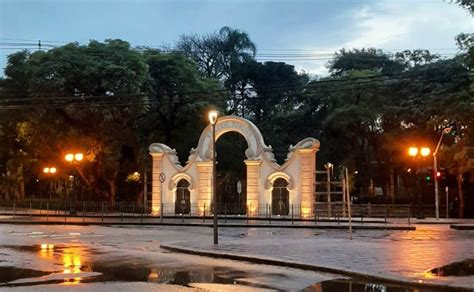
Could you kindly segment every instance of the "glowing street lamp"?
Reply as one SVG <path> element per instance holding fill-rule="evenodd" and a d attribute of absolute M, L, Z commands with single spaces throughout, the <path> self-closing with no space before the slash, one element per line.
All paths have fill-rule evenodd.
<path fill-rule="evenodd" d="M 428 147 L 417 147 L 413 146 L 408 148 L 408 155 L 417 160 L 417 172 L 414 174 L 419 176 L 420 168 L 420 159 L 424 159 L 431 154 L 431 149 Z M 423 194 L 420 189 L 420 180 L 418 176 L 417 183 L 418 192 L 419 192 L 418 198 L 420 209 L 419 208 L 420 214 L 420 218 L 423 213 L 422 206 L 423 208 L 422 200 L 423 202 Z M 409 168 L 408 173 L 412 172 Z"/>
<path fill-rule="evenodd" d="M 218 244 L 218 230 L 217 207 L 217 196 L 216 192 L 217 188 L 216 179 L 216 156 L 215 158 L 216 151 L 215 147 L 216 145 L 216 135 L 215 126 L 217 122 L 218 116 L 218 112 L 214 110 L 209 112 L 208 117 L 212 127 L 212 183 L 213 205 L 214 207 L 213 222 L 214 244 Z"/>
<path fill-rule="evenodd" d="M 427 157 L 430 153 L 430 151 L 431 153 L 430 148 L 426 147 L 422 147 L 420 151 L 421 156 L 423 157 Z"/>
<path fill-rule="evenodd" d="M 69 162 L 80 161 L 82 161 L 84 157 L 83 153 L 69 153 L 65 155 L 65 160 Z"/>
<path fill-rule="evenodd" d="M 57 168 L 55 167 L 47 167 L 43 168 L 43 173 L 48 174 L 55 174 L 57 172 Z"/>
<path fill-rule="evenodd" d="M 48 176 L 52 176 L 56 174 L 57 170 L 57 168 L 53 166 L 54 167 L 44 167 L 43 169 L 43 173 Z M 51 180 L 49 180 L 49 195 L 51 201 L 52 190 L 52 187 Z"/>
<path fill-rule="evenodd" d="M 416 157 L 418 153 L 418 148 L 416 147 L 409 147 L 408 152 L 409 156 Z"/>
<path fill-rule="evenodd" d="M 65 160 L 70 163 L 74 163 L 81 162 L 84 158 L 84 154 L 79 152 L 80 153 L 69 153 L 65 155 Z M 77 194 L 78 193 L 74 192 L 74 202 L 78 201 L 77 200 Z M 69 179 L 73 184 L 74 177 L 70 175 L 69 178 Z"/>

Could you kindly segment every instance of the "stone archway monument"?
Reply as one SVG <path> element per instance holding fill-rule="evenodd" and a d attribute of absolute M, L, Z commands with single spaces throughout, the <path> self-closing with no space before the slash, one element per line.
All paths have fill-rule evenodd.
<path fill-rule="evenodd" d="M 283 178 L 288 182 L 289 204 L 298 206 L 302 216 L 307 216 L 312 214 L 314 203 L 314 196 L 316 153 L 319 149 L 319 141 L 313 138 L 303 139 L 294 146 L 290 146 L 288 154 L 284 164 L 279 165 L 274 158 L 273 149 L 265 144 L 259 129 L 249 120 L 234 116 L 225 116 L 219 118 L 216 125 L 216 140 L 227 132 L 239 132 L 245 139 L 248 146 L 245 152 L 247 171 L 247 210 L 250 216 L 257 216 L 262 207 L 271 205 L 273 184 L 277 178 Z M 182 166 L 179 162 L 176 151 L 161 143 L 154 143 L 148 147 L 153 160 L 152 177 L 152 210 L 153 214 L 168 213 L 175 213 L 173 207 L 177 199 L 176 195 L 177 183 L 184 178 L 189 184 L 191 208 L 191 213 L 201 215 L 205 212 L 209 214 L 212 198 L 212 133 L 211 126 L 209 125 L 203 130 L 196 148 L 191 149 L 186 165 Z M 166 181 L 161 184 L 158 177 L 161 172 L 166 173 Z M 160 201 L 160 192 L 162 192 L 163 202 Z"/>

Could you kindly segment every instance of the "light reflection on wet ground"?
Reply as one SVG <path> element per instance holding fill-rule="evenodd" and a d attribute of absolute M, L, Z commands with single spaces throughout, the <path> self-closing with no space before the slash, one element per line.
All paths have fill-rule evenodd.
<path fill-rule="evenodd" d="M 18 253 L 33 255 L 31 261 L 35 262 L 34 257 L 50 263 L 49 269 L 23 269 L 28 266 L 26 260 L 16 267 L 4 267 L 0 272 L 0 286 L 15 280 L 28 278 L 29 283 L 23 282 L 8 283 L 11 286 L 36 285 L 44 283 L 66 285 L 77 287 L 94 283 L 129 283 L 172 284 L 189 287 L 196 283 L 212 283 L 237 286 L 242 285 L 255 288 L 266 288 L 276 290 L 287 290 L 289 286 L 299 290 L 308 286 L 309 291 L 437 291 L 430 289 L 419 289 L 353 280 L 326 280 L 317 273 L 307 282 L 294 277 L 294 274 L 282 273 L 273 273 L 251 264 L 238 264 L 231 267 L 222 265 L 220 259 L 201 265 L 206 259 L 198 259 L 188 263 L 182 260 L 176 261 L 182 255 L 165 252 L 159 248 L 160 242 L 171 228 L 149 226 L 105 227 L 90 227 L 68 226 L 66 227 L 26 227 L 35 232 L 18 232 L 12 228 L 2 232 L 5 237 L 0 238 L 0 255 L 4 253 L 7 262 Z M 394 240 L 401 242 L 403 248 L 392 253 L 408 260 L 418 260 L 412 256 L 415 252 L 434 253 L 424 245 L 416 245 L 417 250 L 410 249 L 412 239 L 419 243 L 428 242 L 432 240 L 451 240 L 454 235 L 449 231 L 440 231 L 421 228 L 416 231 L 409 231 L 357 230 L 354 234 L 355 239 L 382 241 L 388 242 Z M 347 238 L 347 232 L 331 230 L 318 230 L 264 229 L 246 228 L 236 229 L 222 228 L 220 232 L 223 240 L 242 239 L 267 239 L 277 240 L 281 238 Z M 209 229 L 195 229 L 178 227 L 174 229 L 185 231 L 178 234 L 172 234 L 174 240 L 188 240 L 213 230 Z M 447 270 L 440 269 L 437 273 L 421 272 L 427 274 L 426 278 L 445 276 Z M 474 238 L 474 233 L 462 232 L 464 238 Z M 16 245 L 1 245 L 11 241 Z M 283 287 L 280 283 L 291 283 Z M 341 277 L 330 275 L 332 279 Z M 445 247 L 447 243 L 438 242 Z M 429 268 L 440 266 L 439 263 Z M 24 245 L 29 243 L 36 243 L 33 245 Z M 49 277 L 50 272 L 55 277 Z"/>
<path fill-rule="evenodd" d="M 2 245 L 1 248 L 30 253 L 44 260 L 54 262 L 58 267 L 58 271 L 41 271 L 11 267 L 0 267 L 0 286 L 12 287 L 48 284 L 74 285 L 101 282 L 142 282 L 192 287 L 192 283 L 208 283 L 232 285 L 242 285 L 255 288 L 261 288 L 275 290 L 284 290 L 278 287 L 278 282 L 288 280 L 286 275 L 277 273 L 271 275 L 275 280 L 275 285 L 265 285 L 246 281 L 246 278 L 262 276 L 257 274 L 251 275 L 247 272 L 218 266 L 211 267 L 203 266 L 183 267 L 179 268 L 161 267 L 144 258 L 138 258 L 127 256 L 121 257 L 113 256 L 108 260 L 98 260 L 94 257 L 102 253 L 81 244 L 65 245 L 55 245 L 48 242 L 40 245 L 26 246 Z M 309 286 L 303 291 L 386 291 L 390 292 L 405 291 L 445 291 L 441 289 L 423 289 L 390 284 L 366 282 L 358 280 L 345 279 L 324 281 Z M 48 277 L 51 272 L 56 275 L 62 273 L 66 277 Z M 14 280 L 29 278 L 29 281 L 14 281 Z M 90 277 L 91 271 L 96 273 Z"/>
<path fill-rule="evenodd" d="M 41 259 L 53 262 L 59 269 L 55 271 L 41 271 L 8 267 L 0 267 L 0 286 L 28 286 L 42 284 L 53 284 L 74 285 L 82 283 L 103 282 L 144 282 L 187 286 L 191 283 L 241 284 L 253 287 L 276 289 L 262 284 L 250 283 L 240 280 L 251 276 L 247 272 L 221 267 L 214 267 L 198 266 L 177 268 L 161 267 L 143 258 L 136 258 L 128 256 L 111 256 L 109 260 L 95 258 L 100 252 L 92 250 L 83 245 L 62 245 L 42 244 L 31 246 L 20 246 L 6 245 L 0 246 L 2 248 L 31 253 Z M 50 274 L 58 274 L 62 273 L 65 277 L 40 277 Z M 272 276 L 285 280 L 285 275 L 274 274 Z M 31 277 L 30 281 L 13 281 Z M 90 272 L 101 273 L 93 276 L 88 276 Z"/>

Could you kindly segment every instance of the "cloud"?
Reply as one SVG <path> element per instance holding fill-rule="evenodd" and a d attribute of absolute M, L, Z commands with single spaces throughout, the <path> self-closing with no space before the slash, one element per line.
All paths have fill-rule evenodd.
<path fill-rule="evenodd" d="M 366 5 L 353 11 L 354 30 L 352 32 L 353 37 L 341 45 L 346 48 L 361 47 L 373 47 L 389 49 L 404 49 L 423 48 L 441 51 L 448 49 L 453 53 L 455 49 L 454 36 L 463 31 L 472 31 L 474 27 L 474 21 L 467 11 L 454 4 L 441 1 L 437 2 L 419 1 L 404 1 L 382 0 L 370 5 Z"/>
<path fill-rule="evenodd" d="M 454 38 L 458 33 L 474 31 L 474 20 L 468 11 L 456 5 L 440 0 L 436 2 L 431 1 L 385 0 L 379 0 L 354 8 L 349 12 L 344 13 L 345 18 L 350 18 L 350 23 L 337 28 L 328 26 L 328 32 L 332 35 L 338 36 L 339 40 L 318 48 L 334 52 L 342 48 L 350 49 L 352 48 L 373 47 L 392 52 L 401 51 L 407 49 L 427 49 L 444 57 L 452 57 L 457 53 L 457 49 Z M 298 70 L 302 70 L 319 75 L 328 75 L 328 70 L 326 66 L 328 60 L 319 60 L 306 62 L 291 62 Z"/>

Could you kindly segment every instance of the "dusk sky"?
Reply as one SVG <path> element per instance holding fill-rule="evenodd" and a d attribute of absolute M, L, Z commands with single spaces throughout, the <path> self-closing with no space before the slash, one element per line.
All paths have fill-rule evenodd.
<path fill-rule="evenodd" d="M 0 42 L 4 43 L 27 42 L 31 40 L 54 41 L 56 45 L 76 41 L 84 43 L 91 39 L 102 40 L 109 38 L 118 38 L 128 41 L 133 45 L 173 45 L 181 34 L 214 32 L 224 25 L 247 31 L 258 48 L 257 60 L 280 60 L 295 65 L 298 70 L 304 70 L 314 74 L 328 74 L 325 65 L 333 52 L 341 48 L 364 47 L 376 47 L 393 52 L 408 49 L 425 48 L 449 58 L 457 52 L 454 38 L 459 32 L 474 32 L 474 21 L 468 11 L 446 0 L 381 0 L 373 1 L 363 0 L 345 1 L 341 0 L 299 1 L 282 0 L 278 1 L 248 1 L 240 0 L 216 1 L 76 0 L 69 1 L 49 0 L 0 0 Z M 5 68 L 7 55 L 15 51 L 12 45 L 0 45 L 0 67 Z M 274 54 L 289 54 L 283 58 Z"/>

